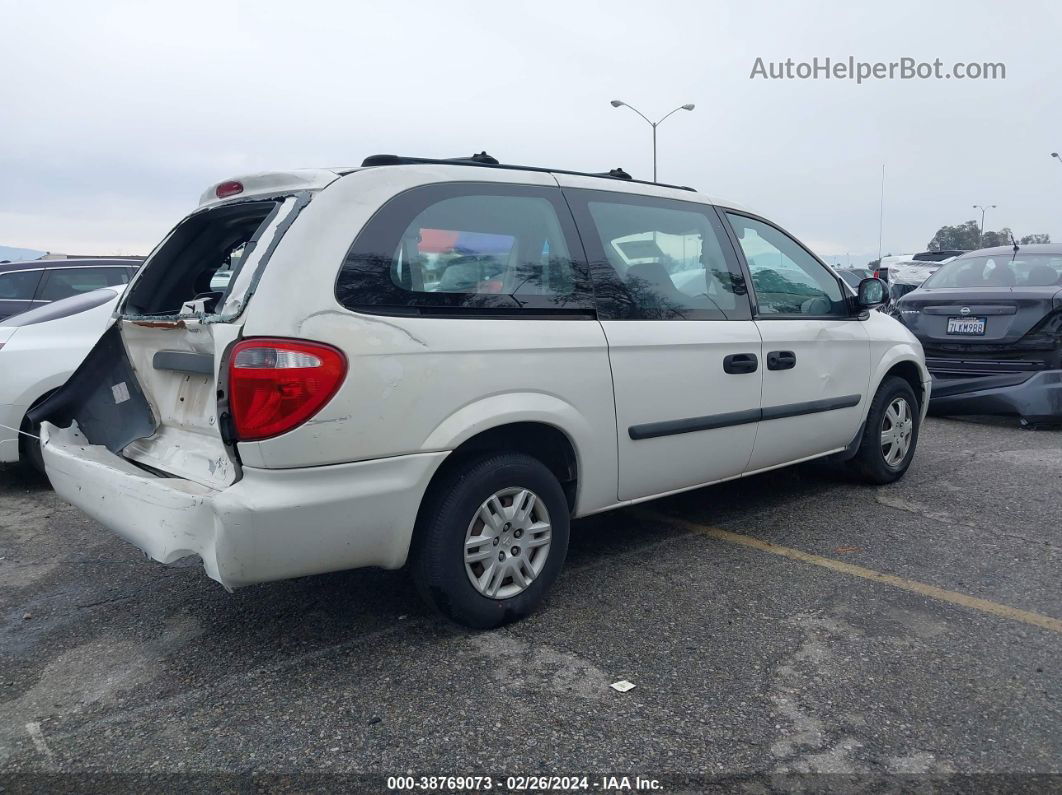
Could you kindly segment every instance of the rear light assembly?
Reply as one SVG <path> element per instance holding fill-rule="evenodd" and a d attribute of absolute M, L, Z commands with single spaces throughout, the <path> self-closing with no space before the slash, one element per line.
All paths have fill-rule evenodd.
<path fill-rule="evenodd" d="M 250 338 L 238 342 L 230 352 L 228 369 L 229 387 L 229 403 L 236 439 L 240 441 L 254 441 L 274 437 L 296 428 L 317 413 L 338 391 L 346 375 L 347 361 L 342 352 L 329 345 L 301 340 L 274 338 Z"/>

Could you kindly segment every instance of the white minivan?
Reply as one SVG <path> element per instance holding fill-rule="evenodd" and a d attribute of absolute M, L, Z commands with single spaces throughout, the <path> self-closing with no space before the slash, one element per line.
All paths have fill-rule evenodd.
<path fill-rule="evenodd" d="M 69 383 L 35 411 L 47 473 L 58 493 L 163 564 L 197 554 L 209 575 L 227 588 L 355 567 L 409 568 L 423 597 L 446 616 L 472 627 L 492 627 L 525 615 L 540 602 L 564 563 L 571 519 L 827 455 L 846 460 L 872 484 L 901 477 L 911 462 L 931 388 L 920 344 L 900 323 L 870 308 L 885 298 L 881 281 L 865 279 L 854 297 L 835 273 L 780 227 L 745 209 L 682 188 L 635 181 L 620 170 L 600 175 L 505 165 L 484 154 L 453 161 L 375 155 L 356 168 L 251 175 L 214 185 L 152 253 L 115 311 L 115 321 Z M 223 266 L 233 271 L 223 290 L 211 289 L 211 277 Z"/>

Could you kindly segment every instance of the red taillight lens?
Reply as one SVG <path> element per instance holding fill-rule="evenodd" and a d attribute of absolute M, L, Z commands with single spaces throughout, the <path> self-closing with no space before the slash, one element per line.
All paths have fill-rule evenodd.
<path fill-rule="evenodd" d="M 222 199 L 242 193 L 244 189 L 243 183 L 236 181 L 226 181 L 221 183 L 217 186 L 215 191 L 217 198 Z"/>
<path fill-rule="evenodd" d="M 300 425 L 320 410 L 338 390 L 346 374 L 347 365 L 345 356 L 333 346 L 298 340 L 264 338 L 242 340 L 233 347 L 229 360 L 229 405 L 238 441 L 260 440 L 284 433 Z"/>
<path fill-rule="evenodd" d="M 873 274 L 873 278 L 879 279 L 880 277 L 880 272 L 877 270 L 875 270 Z"/>

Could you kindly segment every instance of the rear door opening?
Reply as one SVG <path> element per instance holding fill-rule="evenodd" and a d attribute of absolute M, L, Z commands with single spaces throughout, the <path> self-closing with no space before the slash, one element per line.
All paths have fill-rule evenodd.
<path fill-rule="evenodd" d="M 305 193 L 294 196 L 229 202 L 196 211 L 178 225 L 148 259 L 119 306 L 117 322 L 66 385 L 38 409 L 35 416 L 63 427 L 75 420 L 89 444 L 99 444 L 157 474 L 188 479 L 217 490 L 238 480 L 239 468 L 228 427 L 226 384 L 218 375 L 224 353 L 241 335 L 243 310 L 250 299 L 272 251 L 309 196 Z M 219 272 L 229 274 L 223 285 L 216 276 Z"/>

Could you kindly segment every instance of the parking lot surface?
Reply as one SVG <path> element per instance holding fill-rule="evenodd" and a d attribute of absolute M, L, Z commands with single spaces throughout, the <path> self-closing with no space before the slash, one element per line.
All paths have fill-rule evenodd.
<path fill-rule="evenodd" d="M 0 771 L 336 772 L 374 775 L 581 774 L 901 773 L 1062 772 L 1062 432 L 1022 432 L 1012 424 L 929 419 L 907 478 L 873 489 L 804 466 L 712 487 L 574 523 L 568 562 L 544 609 L 519 625 L 477 634 L 442 622 L 421 606 L 402 572 L 358 571 L 253 587 L 230 594 L 204 575 L 198 562 L 163 568 L 56 498 L 44 483 L 14 469 L 0 470 Z M 624 694 L 609 687 L 620 679 L 636 685 Z"/>

